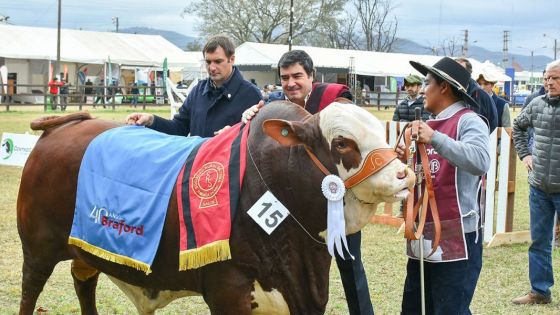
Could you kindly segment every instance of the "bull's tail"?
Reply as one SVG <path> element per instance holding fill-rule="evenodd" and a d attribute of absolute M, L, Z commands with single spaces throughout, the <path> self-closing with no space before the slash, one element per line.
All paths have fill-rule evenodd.
<path fill-rule="evenodd" d="M 79 120 L 84 120 L 93 119 L 89 112 L 77 112 L 79 113 L 74 113 L 63 116 L 59 116 L 55 115 L 42 117 L 32 121 L 30 124 L 30 128 L 33 130 L 45 130 L 64 124 L 68 122 Z"/>

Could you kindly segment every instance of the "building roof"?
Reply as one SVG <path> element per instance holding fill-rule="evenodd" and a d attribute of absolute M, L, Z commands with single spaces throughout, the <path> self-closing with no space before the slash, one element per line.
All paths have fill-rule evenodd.
<path fill-rule="evenodd" d="M 310 55 L 313 60 L 315 68 L 321 72 L 348 72 L 350 64 L 350 58 L 354 56 L 355 73 L 360 75 L 375 76 L 382 76 L 405 77 L 411 74 L 420 74 L 409 63 L 410 59 L 424 64 L 432 65 L 442 58 L 442 56 L 408 54 L 398 53 L 389 53 L 353 50 L 349 50 L 302 46 L 292 46 L 294 50 L 299 49 L 304 50 Z M 288 45 L 269 44 L 246 42 L 236 48 L 236 56 L 235 63 L 241 68 L 247 70 L 254 70 L 275 69 L 280 58 L 288 49 Z M 496 76 L 499 76 L 501 81 L 511 81 L 511 78 L 496 68 L 490 66 L 486 63 L 482 63 L 469 57 L 469 59 L 473 65 L 473 74 L 478 73 L 478 69 L 483 67 L 489 71 L 497 71 Z"/>
<path fill-rule="evenodd" d="M 169 67 L 183 67 L 200 61 L 194 60 L 188 54 L 159 35 L 148 35 L 61 29 L 61 61 L 97 64 L 102 64 L 109 61 L 122 65 L 139 66 L 162 66 L 165 58 L 167 58 Z M 19 59 L 29 59 L 50 60 L 57 61 L 57 28 L 43 28 L 8 25 L 0 25 L 0 57 Z"/>

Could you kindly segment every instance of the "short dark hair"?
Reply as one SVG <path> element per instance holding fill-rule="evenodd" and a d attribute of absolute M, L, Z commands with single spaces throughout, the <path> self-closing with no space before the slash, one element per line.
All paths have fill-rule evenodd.
<path fill-rule="evenodd" d="M 297 63 L 301 65 L 304 69 L 308 76 L 313 75 L 314 77 L 315 68 L 314 70 L 313 62 L 311 58 L 305 51 L 301 50 L 291 50 L 293 51 L 286 52 L 280 59 L 278 63 L 278 74 L 280 77 L 280 68 L 287 68 Z"/>
<path fill-rule="evenodd" d="M 202 51 L 204 57 L 207 52 L 211 53 L 215 52 L 218 47 L 222 47 L 225 53 L 226 57 L 230 57 L 235 54 L 235 47 L 232 41 L 228 37 L 219 35 L 209 38 Z"/>
<path fill-rule="evenodd" d="M 465 65 L 466 70 L 470 73 L 472 73 L 472 64 L 467 58 L 461 57 L 457 57 L 459 58 L 455 58 L 455 62 L 456 61 L 459 63 L 464 63 Z"/>

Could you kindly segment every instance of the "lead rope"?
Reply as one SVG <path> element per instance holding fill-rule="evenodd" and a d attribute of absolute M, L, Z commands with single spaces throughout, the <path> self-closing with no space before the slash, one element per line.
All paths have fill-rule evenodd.
<path fill-rule="evenodd" d="M 266 189 L 272 193 L 272 191 L 268 186 L 265 181 L 254 160 L 250 148 L 249 141 L 247 141 L 247 150 L 252 163 L 256 170 L 259 176 L 259 177 L 266 188 Z M 297 219 L 290 211 L 290 215 L 295 221 L 310 238 L 314 241 L 319 244 L 326 245 L 326 242 L 322 242 L 318 240 L 310 234 L 307 230 Z"/>

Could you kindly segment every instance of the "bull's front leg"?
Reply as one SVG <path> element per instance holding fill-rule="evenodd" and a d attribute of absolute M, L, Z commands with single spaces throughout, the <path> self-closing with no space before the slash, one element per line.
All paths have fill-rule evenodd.
<path fill-rule="evenodd" d="M 234 268 L 230 268 L 227 264 L 221 263 L 216 263 L 205 267 L 203 279 L 203 296 L 212 314 L 221 315 L 251 315 L 253 310 L 251 293 L 252 291 L 252 283 L 246 275 L 239 270 Z"/>

